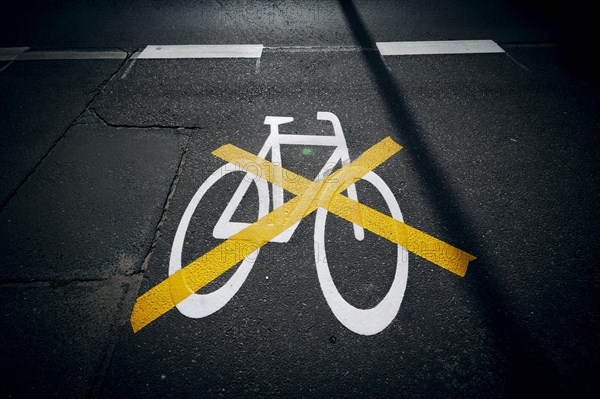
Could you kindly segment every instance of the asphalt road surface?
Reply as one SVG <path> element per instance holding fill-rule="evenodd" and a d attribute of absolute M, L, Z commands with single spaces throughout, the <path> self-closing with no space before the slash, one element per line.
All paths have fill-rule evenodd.
<path fill-rule="evenodd" d="M 0 397 L 129 397 L 407 397 L 594 397 L 599 388 L 600 218 L 600 87 L 594 70 L 582 62 L 590 50 L 582 17 L 553 4 L 463 1 L 455 3 L 432 1 L 282 2 L 14 2 L 2 6 L 0 48 Z M 386 217 L 371 218 L 351 207 L 361 224 L 376 224 L 358 241 L 351 222 L 334 214 L 335 198 L 326 196 L 320 211 L 304 214 L 289 241 L 263 238 L 281 219 L 256 229 L 258 218 L 274 210 L 278 189 L 212 153 L 228 143 L 256 155 L 271 142 L 267 116 L 290 117 L 277 131 L 297 144 L 281 143 L 279 161 L 273 149 L 266 158 L 312 182 L 326 164 L 338 171 L 342 164 L 329 162 L 334 150 L 354 161 L 388 137 L 403 148 L 391 157 L 375 156 L 374 173 L 355 183 L 357 201 L 476 257 L 462 277 L 436 263 L 445 246 L 402 248 L 382 236 Z M 216 232 L 227 218 L 255 229 L 238 246 L 213 256 L 195 275 L 201 276 L 233 259 L 245 260 L 199 289 L 187 281 L 187 298 L 178 300 L 178 284 L 169 274 L 221 246 L 233 231 Z M 238 207 L 229 205 L 239 186 L 250 184 Z M 218 45 L 255 45 L 251 47 L 171 47 L 173 45 Z M 302 187 L 301 180 L 286 172 L 288 188 Z M 168 305 L 152 296 L 166 286 Z M 382 50 L 387 42 L 417 42 L 392 45 L 395 56 Z M 243 252 L 243 242 L 253 242 L 258 253 Z M 153 312 L 159 312 L 135 329 L 136 321 Z"/>

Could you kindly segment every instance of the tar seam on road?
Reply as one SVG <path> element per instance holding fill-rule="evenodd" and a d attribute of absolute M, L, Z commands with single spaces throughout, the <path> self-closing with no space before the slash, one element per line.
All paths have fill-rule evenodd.
<path fill-rule="evenodd" d="M 7 69 L 15 60 L 22 52 L 26 51 L 30 47 L 12 47 L 10 48 L 0 48 L 0 61 L 8 61 L 6 65 L 2 66 L 0 69 L 0 73 Z"/>
<path fill-rule="evenodd" d="M 128 75 L 135 63 L 136 63 L 137 59 L 141 53 L 141 51 L 136 51 L 130 58 L 130 62 L 129 64 L 121 76 L 121 79 L 125 79 Z"/>
<path fill-rule="evenodd" d="M 10 61 L 5 65 L 1 68 L 0 69 L 0 73 L 7 69 L 14 61 L 15 60 L 12 60 Z"/>
<path fill-rule="evenodd" d="M 524 65 L 512 56 L 509 52 L 505 52 L 506 56 L 511 60 L 517 65 L 528 72 L 531 72 L 531 70 Z"/>

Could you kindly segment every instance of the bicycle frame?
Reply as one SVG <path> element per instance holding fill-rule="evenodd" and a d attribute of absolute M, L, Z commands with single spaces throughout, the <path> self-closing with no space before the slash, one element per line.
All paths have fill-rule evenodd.
<path fill-rule="evenodd" d="M 340 121 L 332 112 L 317 112 L 317 120 L 331 121 L 334 131 L 334 136 L 318 135 L 279 134 L 279 126 L 293 121 L 293 117 L 281 117 L 267 116 L 264 123 L 270 126 L 270 133 L 257 157 L 265 159 L 270 151 L 272 163 L 282 166 L 281 151 L 281 145 L 307 145 L 336 147 L 324 166 L 318 174 L 315 181 L 319 181 L 328 176 L 340 161 L 344 165 L 350 163 L 349 152 Z M 227 239 L 249 225 L 248 223 L 232 222 L 231 218 L 235 212 L 253 180 L 261 178 L 251 173 L 247 173 L 232 197 L 215 226 L 213 232 L 214 237 L 220 239 Z M 272 190 L 273 210 L 284 204 L 284 189 L 272 184 Z M 300 222 L 298 222 L 275 238 L 271 242 L 287 243 L 294 233 Z M 364 229 L 359 225 L 353 224 L 355 239 L 364 240 Z M 355 185 L 350 185 L 347 190 L 348 197 L 358 202 Z M 281 179 L 285 178 L 280 175 Z"/>

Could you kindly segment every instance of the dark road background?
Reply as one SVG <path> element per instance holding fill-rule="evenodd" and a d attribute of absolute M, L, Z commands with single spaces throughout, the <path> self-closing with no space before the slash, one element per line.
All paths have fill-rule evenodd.
<path fill-rule="evenodd" d="M 4 2 L 0 7 L 0 392 L 2 397 L 407 397 L 595 397 L 598 389 L 600 311 L 599 235 L 600 86 L 594 57 L 598 49 L 592 14 L 582 3 L 489 1 L 183 1 L 60 1 Z M 262 248 L 244 284 L 228 304 L 208 317 L 192 319 L 174 308 L 135 334 L 129 321 L 137 298 L 168 277 L 172 246 L 183 213 L 200 186 L 225 163 L 210 153 L 228 143 L 257 154 L 270 134 L 265 116 L 291 116 L 294 122 L 280 126 L 283 134 L 334 135 L 330 124 L 316 119 L 317 112 L 331 112 L 339 118 L 352 161 L 388 135 L 404 148 L 374 171 L 389 185 L 406 223 L 476 256 L 463 279 L 410 252 L 406 290 L 399 312 L 387 328 L 371 337 L 354 333 L 335 317 L 323 295 L 314 263 L 314 214 L 305 217 L 288 243 L 270 243 Z M 355 240 L 350 223 L 329 213 L 325 230 L 327 256 L 336 287 L 347 302 L 364 309 L 375 307 L 388 292 L 396 269 L 396 245 L 368 231 L 363 242 Z M 183 249 L 183 263 L 191 262 L 222 242 L 211 233 L 244 175 L 231 172 L 209 190 L 192 216 Z M 458 54 L 381 55 L 378 42 L 492 40 L 499 51 Z M 148 58 L 139 55 L 151 46 L 263 44 L 258 57 Z M 313 180 L 332 152 L 326 146 L 282 146 L 282 166 Z M 383 196 L 366 181 L 356 183 L 360 202 L 389 215 Z M 236 221 L 256 222 L 259 197 L 252 185 L 234 216 Z M 205 294 L 227 285 L 231 270 L 200 291 Z"/>

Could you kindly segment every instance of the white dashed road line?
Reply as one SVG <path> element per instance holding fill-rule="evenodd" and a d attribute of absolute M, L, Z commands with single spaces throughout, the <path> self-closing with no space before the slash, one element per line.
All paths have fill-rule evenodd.
<path fill-rule="evenodd" d="M 446 54 L 486 53 L 504 53 L 504 50 L 492 40 L 452 40 L 448 41 L 432 41 L 378 42 L 376 44 L 382 56 L 401 55 L 423 55 Z"/>
<path fill-rule="evenodd" d="M 262 43 L 257 45 L 163 45 L 165 46 L 155 45 L 147 46 L 138 57 L 138 59 L 159 59 L 190 58 L 260 58 L 262 53 L 263 47 Z"/>

